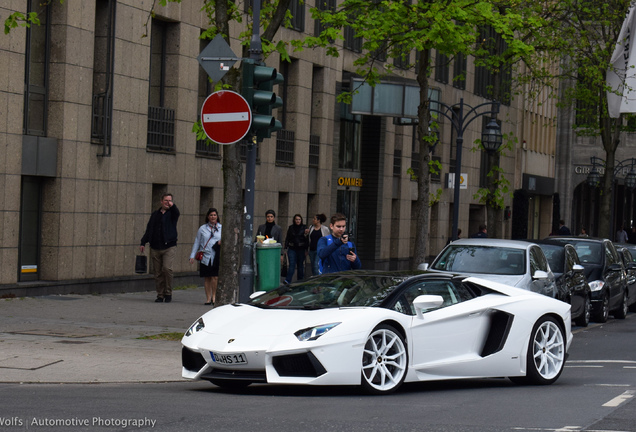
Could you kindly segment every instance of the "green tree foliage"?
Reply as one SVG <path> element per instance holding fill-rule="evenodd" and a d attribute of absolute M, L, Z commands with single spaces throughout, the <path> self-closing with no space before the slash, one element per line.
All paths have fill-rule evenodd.
<path fill-rule="evenodd" d="M 379 83 L 382 78 L 391 73 L 401 73 L 388 62 L 379 62 L 385 57 L 391 59 L 402 58 L 404 52 L 416 51 L 418 60 L 410 65 L 416 74 L 420 90 L 417 137 L 420 143 L 419 166 L 423 168 L 417 177 L 418 185 L 418 195 L 415 213 L 418 219 L 414 225 L 418 227 L 415 240 L 415 248 L 411 265 L 415 267 L 428 259 L 430 214 L 429 209 L 432 195 L 430 191 L 430 150 L 435 144 L 435 137 L 427 131 L 431 120 L 428 96 L 428 82 L 431 72 L 431 49 L 452 59 L 459 54 L 474 56 L 476 65 L 483 66 L 496 73 L 526 57 L 532 57 L 534 46 L 517 37 L 518 28 L 533 23 L 512 7 L 514 2 L 499 3 L 484 1 L 460 0 L 438 1 L 372 0 L 345 0 L 334 10 L 311 9 L 312 16 L 324 23 L 324 30 L 320 35 L 293 42 L 294 49 L 323 47 L 328 55 L 339 57 L 345 30 L 350 31 L 357 37 L 362 37 L 362 54 L 354 61 L 355 73 L 372 85 Z M 504 52 L 493 50 L 494 40 L 480 38 L 483 28 L 492 28 L 507 48 Z M 340 95 L 340 100 L 347 101 L 349 94 Z"/>

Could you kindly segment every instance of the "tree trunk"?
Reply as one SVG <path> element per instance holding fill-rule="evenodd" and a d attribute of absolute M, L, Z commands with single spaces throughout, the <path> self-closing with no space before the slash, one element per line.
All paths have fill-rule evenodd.
<path fill-rule="evenodd" d="M 614 190 L 614 175 L 616 150 L 620 142 L 620 125 L 622 120 L 622 116 L 617 119 L 605 118 L 601 120 L 601 136 L 603 145 L 605 152 L 605 174 L 602 181 L 602 189 L 599 216 L 598 236 L 613 239 L 613 222 L 614 218 L 612 206 Z"/>
<path fill-rule="evenodd" d="M 415 244 L 411 264 L 411 269 L 416 269 L 419 264 L 427 262 L 430 238 L 430 172 L 429 168 L 430 154 L 430 150 L 429 143 L 423 139 L 429 134 L 429 127 L 430 117 L 428 91 L 428 82 L 430 54 L 430 50 L 420 51 L 420 59 L 417 77 L 420 90 L 420 103 L 418 107 L 418 118 L 417 137 L 419 144 L 419 171 L 417 181 L 418 189 L 417 200 L 415 204 L 416 215 L 415 228 Z"/>

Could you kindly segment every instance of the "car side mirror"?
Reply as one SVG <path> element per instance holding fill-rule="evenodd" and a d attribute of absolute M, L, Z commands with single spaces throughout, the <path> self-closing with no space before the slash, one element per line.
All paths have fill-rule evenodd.
<path fill-rule="evenodd" d="M 547 279 L 548 277 L 548 273 L 544 271 L 538 270 L 533 274 L 533 279 Z"/>
<path fill-rule="evenodd" d="M 417 317 L 421 319 L 423 318 L 423 310 L 427 310 L 436 308 L 442 305 L 444 301 L 443 297 L 439 295 L 420 295 L 413 300 L 413 305 L 416 311 Z"/>
<path fill-rule="evenodd" d="M 572 270 L 577 273 L 580 273 L 584 271 L 584 267 L 583 266 L 579 264 L 575 264 L 574 266 L 573 264 Z"/>
<path fill-rule="evenodd" d="M 417 269 L 420 270 L 427 270 L 429 266 L 429 264 L 427 263 L 422 263 L 418 265 Z"/>
<path fill-rule="evenodd" d="M 610 271 L 618 271 L 622 270 L 622 265 L 618 263 L 614 263 L 614 264 L 609 265 L 607 269 Z"/>

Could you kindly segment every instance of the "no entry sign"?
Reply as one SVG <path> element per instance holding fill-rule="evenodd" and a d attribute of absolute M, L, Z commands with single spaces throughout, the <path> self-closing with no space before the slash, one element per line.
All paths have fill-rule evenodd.
<path fill-rule="evenodd" d="M 247 133 L 251 126 L 252 120 L 252 116 L 250 107 L 246 100 L 239 94 L 232 91 L 222 90 L 213 93 L 207 97 L 203 104 L 201 111 L 201 119 L 203 128 L 207 136 L 213 141 L 219 144 L 232 144 L 241 140 Z"/>

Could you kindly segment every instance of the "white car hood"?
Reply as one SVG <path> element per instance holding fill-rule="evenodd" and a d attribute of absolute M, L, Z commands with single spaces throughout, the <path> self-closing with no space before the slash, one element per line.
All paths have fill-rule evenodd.
<path fill-rule="evenodd" d="M 240 304 L 242 305 L 226 305 L 212 310 L 202 317 L 205 323 L 204 333 L 233 336 L 248 335 L 252 338 L 277 336 L 293 334 L 295 331 L 320 325 L 342 322 L 344 318 L 348 322 L 363 317 L 368 320 L 370 310 L 376 310 L 385 314 L 386 310 L 376 308 L 331 308 L 315 310 L 266 309 Z"/>

